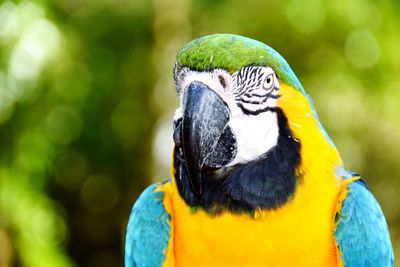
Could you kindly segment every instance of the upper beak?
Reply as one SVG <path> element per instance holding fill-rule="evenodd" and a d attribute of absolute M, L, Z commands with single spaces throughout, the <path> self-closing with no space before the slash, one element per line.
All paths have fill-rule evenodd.
<path fill-rule="evenodd" d="M 191 186 L 194 193 L 198 195 L 202 194 L 202 170 L 206 167 L 216 167 L 214 166 L 208 166 L 211 159 L 206 159 L 213 154 L 223 154 L 218 152 L 219 148 L 216 149 L 219 140 L 226 130 L 230 117 L 230 112 L 227 106 L 221 98 L 205 84 L 196 81 L 190 84 L 185 92 L 183 100 L 182 136 L 181 145 Z M 218 159 L 218 161 L 222 161 L 227 159 Z"/>

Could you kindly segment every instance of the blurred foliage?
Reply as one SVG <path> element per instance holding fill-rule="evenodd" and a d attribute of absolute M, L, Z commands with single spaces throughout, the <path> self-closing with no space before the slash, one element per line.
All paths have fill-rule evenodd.
<path fill-rule="evenodd" d="M 400 119 L 398 110 L 400 106 L 400 33 L 399 2 L 386 0 L 377 2 L 367 0 L 311 1 L 289 0 L 275 1 L 203 0 L 130 0 L 43 1 L 0 1 L 0 266 L 54 267 L 85 266 L 122 266 L 123 240 L 126 221 L 132 204 L 140 192 L 153 180 L 167 179 L 171 155 L 171 117 L 177 104 L 171 74 L 176 52 L 184 43 L 198 36 L 219 32 L 242 34 L 267 43 L 279 51 L 287 60 L 313 98 L 321 120 L 341 152 L 347 168 L 362 173 L 387 216 L 397 259 L 400 255 L 400 200 L 397 196 L 400 189 Z"/>

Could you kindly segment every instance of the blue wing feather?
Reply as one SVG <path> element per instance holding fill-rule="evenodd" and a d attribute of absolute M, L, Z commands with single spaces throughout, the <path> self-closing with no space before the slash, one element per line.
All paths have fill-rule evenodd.
<path fill-rule="evenodd" d="M 156 191 L 157 185 L 155 184 L 150 186 L 143 192 L 134 205 L 128 222 L 125 246 L 125 267 L 133 267 L 162 266 L 165 259 L 165 252 L 168 245 L 170 234 L 170 216 L 166 211 L 163 204 L 164 193 L 162 192 Z"/>
<path fill-rule="evenodd" d="M 357 267 L 362 266 L 381 267 L 394 266 L 394 256 L 392 246 L 386 221 L 382 211 L 376 200 L 366 187 L 364 181 L 356 181 L 348 185 L 348 192 L 343 202 L 341 209 L 337 215 L 337 223 L 334 235 L 340 251 L 344 267 Z"/>

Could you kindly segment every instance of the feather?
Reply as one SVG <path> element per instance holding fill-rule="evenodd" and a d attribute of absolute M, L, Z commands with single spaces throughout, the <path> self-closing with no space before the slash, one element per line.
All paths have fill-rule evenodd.
<path fill-rule="evenodd" d="M 347 189 L 348 191 L 341 208 L 337 215 L 336 228 L 334 234 L 341 255 L 342 261 L 344 266 L 366 266 L 381 267 L 394 266 L 394 257 L 387 224 L 382 211 L 379 205 L 373 196 L 366 187 L 364 182 L 358 180 L 348 185 Z"/>
<path fill-rule="evenodd" d="M 166 211 L 163 204 L 164 194 L 163 192 L 157 191 L 157 184 L 153 184 L 144 191 L 134 205 L 132 209 L 128 224 L 125 245 L 125 266 L 127 267 L 144 266 L 161 266 L 165 259 L 165 254 L 170 238 L 170 216 Z"/>

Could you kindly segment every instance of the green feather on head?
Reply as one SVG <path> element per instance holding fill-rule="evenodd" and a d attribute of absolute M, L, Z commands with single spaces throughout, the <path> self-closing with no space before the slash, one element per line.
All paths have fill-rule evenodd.
<path fill-rule="evenodd" d="M 251 65 L 258 66 L 268 66 L 273 68 L 278 78 L 285 83 L 300 91 L 308 100 L 313 110 L 313 114 L 319 126 L 330 143 L 335 146 L 323 127 L 320 123 L 311 98 L 307 94 L 300 82 L 287 62 L 279 53 L 269 46 L 261 42 L 243 36 L 231 34 L 214 34 L 202 37 L 192 41 L 187 44 L 178 52 L 177 59 L 177 65 L 178 71 L 185 67 L 193 70 L 202 71 L 210 71 L 214 69 L 223 69 L 227 71 L 231 74 L 239 70 L 243 67 Z"/>
<path fill-rule="evenodd" d="M 279 53 L 267 45 L 255 40 L 242 36 L 231 34 L 213 34 L 196 39 L 184 46 L 179 52 L 177 56 L 177 62 L 178 70 L 184 67 L 200 71 L 206 71 L 216 69 L 223 69 L 227 71 L 231 74 L 241 69 L 242 67 L 251 65 L 258 66 L 268 66 L 273 68 L 280 80 L 292 86 L 305 93 L 302 86 L 287 62 Z"/>

